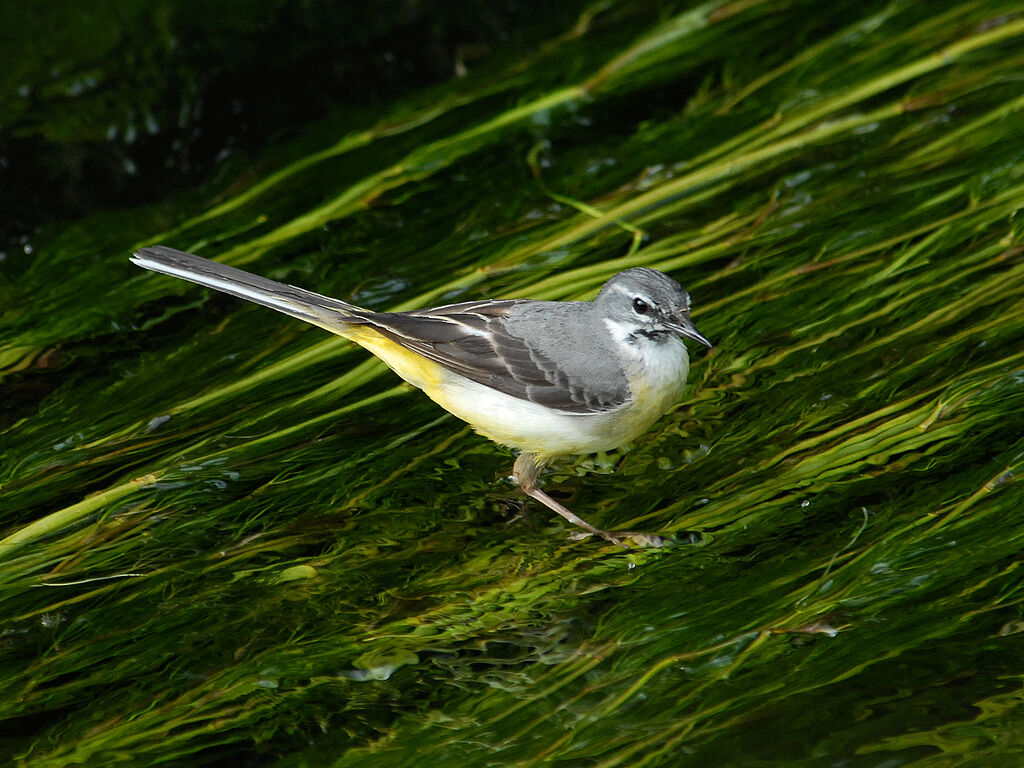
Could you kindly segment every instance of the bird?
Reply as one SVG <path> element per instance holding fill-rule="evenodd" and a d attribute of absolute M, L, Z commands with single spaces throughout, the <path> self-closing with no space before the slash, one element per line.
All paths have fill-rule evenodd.
<path fill-rule="evenodd" d="M 266 306 L 351 340 L 379 358 L 400 377 L 487 438 L 518 451 L 511 477 L 523 492 L 588 533 L 628 549 L 627 539 L 644 546 L 663 546 L 661 536 L 630 531 L 605 531 L 578 516 L 539 488 L 540 472 L 554 459 L 568 455 L 594 453 L 620 447 L 646 432 L 681 397 L 689 371 L 689 357 L 683 338 L 713 348 L 690 319 L 691 298 L 676 280 L 657 270 L 641 267 L 626 269 L 609 278 L 593 301 L 477 300 L 403 312 L 377 312 L 159 244 L 141 248 L 129 259 L 140 267 L 185 280 Z"/>

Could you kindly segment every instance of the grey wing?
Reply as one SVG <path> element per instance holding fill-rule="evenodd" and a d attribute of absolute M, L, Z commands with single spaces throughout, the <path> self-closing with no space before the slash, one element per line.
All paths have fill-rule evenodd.
<path fill-rule="evenodd" d="M 360 313 L 358 321 L 370 325 L 390 339 L 462 376 L 512 396 L 564 412 L 577 414 L 596 413 L 613 410 L 632 398 L 625 379 L 595 383 L 565 371 L 534 345 L 509 330 L 506 320 L 510 311 L 536 303 L 526 300 L 470 302 L 420 311 L 398 313 Z"/>

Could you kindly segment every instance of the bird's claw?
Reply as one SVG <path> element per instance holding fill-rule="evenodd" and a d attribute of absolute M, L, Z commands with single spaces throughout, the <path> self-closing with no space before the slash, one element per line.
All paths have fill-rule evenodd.
<path fill-rule="evenodd" d="M 591 532 L 587 531 L 575 531 L 569 534 L 571 540 L 578 541 L 596 535 L 616 545 L 628 550 L 632 548 L 630 545 L 640 548 L 658 548 L 668 546 L 671 540 L 656 534 L 632 531 L 616 531 L 612 532 L 604 531 Z"/>

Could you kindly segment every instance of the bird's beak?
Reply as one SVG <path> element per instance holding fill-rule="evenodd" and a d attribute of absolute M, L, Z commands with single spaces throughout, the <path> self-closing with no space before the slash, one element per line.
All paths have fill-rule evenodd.
<path fill-rule="evenodd" d="M 691 339 L 711 349 L 713 344 L 698 331 L 689 316 L 689 312 L 682 312 L 675 316 L 675 319 L 667 324 L 670 330 L 682 337 Z"/>

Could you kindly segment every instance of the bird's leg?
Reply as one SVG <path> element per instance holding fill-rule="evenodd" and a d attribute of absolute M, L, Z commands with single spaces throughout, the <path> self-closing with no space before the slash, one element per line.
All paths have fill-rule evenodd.
<path fill-rule="evenodd" d="M 513 479 L 527 495 L 535 499 L 560 515 L 570 522 L 593 534 L 601 537 L 617 545 L 629 549 L 618 537 L 611 533 L 597 528 L 587 522 L 556 501 L 538 487 L 537 482 L 541 465 L 534 453 L 522 452 L 516 460 L 513 470 Z"/>

